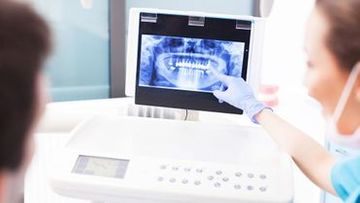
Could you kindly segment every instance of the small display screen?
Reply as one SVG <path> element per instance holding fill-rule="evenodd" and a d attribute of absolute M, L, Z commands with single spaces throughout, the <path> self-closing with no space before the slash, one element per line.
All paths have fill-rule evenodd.
<path fill-rule="evenodd" d="M 141 56 L 140 68 L 139 85 L 147 87 L 162 88 L 193 91 L 202 92 L 212 92 L 215 90 L 223 90 L 223 83 L 217 79 L 212 71 L 214 70 L 220 73 L 237 77 L 241 77 L 243 64 L 245 44 L 244 42 L 239 42 L 219 40 L 182 37 L 154 35 L 142 35 Z"/>
<path fill-rule="evenodd" d="M 80 155 L 78 158 L 72 171 L 74 173 L 86 175 L 101 176 L 106 177 L 119 178 L 123 179 L 127 170 L 128 164 L 129 164 L 129 160 L 116 159 L 99 157 L 90 156 L 86 156 Z"/>

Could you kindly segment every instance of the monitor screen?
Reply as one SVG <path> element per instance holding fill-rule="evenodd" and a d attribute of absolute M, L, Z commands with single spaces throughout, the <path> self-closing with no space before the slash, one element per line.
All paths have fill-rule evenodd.
<path fill-rule="evenodd" d="M 137 75 L 136 93 L 135 102 L 139 104 L 160 106 L 189 109 L 231 113 L 242 113 L 242 111 L 231 106 L 225 103 L 221 103 L 211 94 L 215 90 L 225 90 L 226 86 L 214 75 L 214 71 L 227 75 L 246 78 L 248 59 L 248 53 L 251 30 L 251 22 L 241 21 L 242 25 L 240 30 L 236 28 L 240 21 L 227 19 L 209 18 L 205 18 L 202 26 L 193 26 L 189 25 L 189 17 L 178 15 L 156 14 L 156 21 L 143 20 L 140 17 L 138 52 Z"/>
<path fill-rule="evenodd" d="M 145 87 L 160 88 L 201 92 L 207 92 L 211 93 L 215 90 L 223 89 L 222 84 L 214 75 L 212 72 L 213 69 L 221 73 L 237 77 L 241 77 L 244 54 L 245 43 L 241 42 L 183 37 L 154 35 L 142 35 L 140 70 L 139 77 L 139 86 Z"/>

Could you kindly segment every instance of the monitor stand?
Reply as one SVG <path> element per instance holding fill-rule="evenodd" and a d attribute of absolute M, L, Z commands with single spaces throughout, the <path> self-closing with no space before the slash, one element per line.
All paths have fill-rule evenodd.
<path fill-rule="evenodd" d="M 175 120 L 194 121 L 199 121 L 199 113 L 198 111 L 182 109 L 171 108 L 152 106 L 130 104 L 128 105 L 127 114 L 129 116 L 141 117 L 156 118 Z"/>

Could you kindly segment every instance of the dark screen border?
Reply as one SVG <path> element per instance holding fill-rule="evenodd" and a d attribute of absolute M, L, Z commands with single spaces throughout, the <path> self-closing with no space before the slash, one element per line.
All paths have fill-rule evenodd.
<path fill-rule="evenodd" d="M 223 19 L 207 17 L 205 19 L 205 26 L 203 27 L 188 25 L 189 16 L 181 15 L 157 14 L 157 23 L 141 22 L 141 18 L 139 18 L 139 26 L 137 67 L 136 82 L 135 103 L 142 105 L 149 105 L 167 107 L 188 109 L 228 113 L 242 114 L 242 111 L 226 103 L 220 103 L 211 93 L 197 92 L 181 90 L 167 89 L 147 87 L 142 87 L 138 85 L 139 79 L 140 68 L 142 36 L 144 34 L 183 37 L 209 39 L 229 41 L 243 42 L 245 43 L 245 47 L 242 72 L 242 78 L 246 80 L 248 65 L 251 30 L 239 29 L 235 29 L 236 24 L 240 20 L 230 19 Z M 241 24 L 244 24 L 251 28 L 251 21 L 241 21 Z"/>

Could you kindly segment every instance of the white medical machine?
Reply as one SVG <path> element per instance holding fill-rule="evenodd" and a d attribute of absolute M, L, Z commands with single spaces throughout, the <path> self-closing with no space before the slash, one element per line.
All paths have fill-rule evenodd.
<path fill-rule="evenodd" d="M 176 120 L 122 116 L 97 116 L 83 122 L 71 133 L 71 137 L 54 161 L 50 181 L 51 186 L 55 192 L 62 195 L 96 202 L 119 203 L 232 203 L 291 203 L 293 198 L 292 163 L 288 156 L 279 151 L 277 147 L 261 128 L 214 122 Z M 128 71 L 127 80 L 128 94 L 135 95 L 135 102 L 140 104 L 189 109 L 242 114 L 238 110 L 217 101 L 210 93 L 215 89 L 225 88 L 213 76 L 210 70 L 215 68 L 224 74 L 242 77 L 256 88 L 260 65 L 263 24 L 261 19 L 250 17 L 150 9 L 132 9 L 130 13 L 128 55 L 127 67 Z"/>

